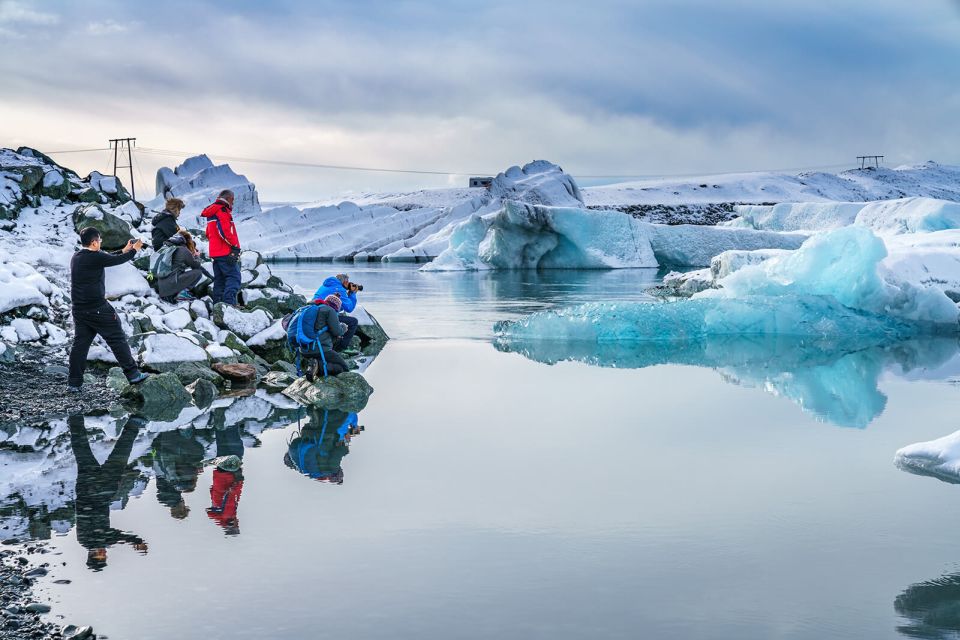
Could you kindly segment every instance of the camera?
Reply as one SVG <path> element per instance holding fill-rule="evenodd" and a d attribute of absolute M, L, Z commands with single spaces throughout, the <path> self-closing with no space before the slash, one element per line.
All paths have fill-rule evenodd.
<path fill-rule="evenodd" d="M 364 289 L 363 285 L 361 284 L 354 283 L 350 282 L 349 284 L 348 282 L 348 289 L 354 289 L 358 291 L 363 291 Z"/>

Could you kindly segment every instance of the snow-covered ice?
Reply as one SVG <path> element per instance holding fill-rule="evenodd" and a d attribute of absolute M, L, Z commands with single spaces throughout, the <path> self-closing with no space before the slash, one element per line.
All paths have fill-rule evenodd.
<path fill-rule="evenodd" d="M 906 446 L 898 450 L 895 455 L 895 464 L 903 470 L 922 475 L 929 475 L 951 483 L 960 483 L 960 430 L 946 436 L 930 441 L 918 443 Z"/>

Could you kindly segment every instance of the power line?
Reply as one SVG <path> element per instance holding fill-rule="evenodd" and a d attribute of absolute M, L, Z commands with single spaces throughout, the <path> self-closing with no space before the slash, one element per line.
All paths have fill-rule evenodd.
<path fill-rule="evenodd" d="M 224 162 L 248 163 L 329 170 L 336 170 L 425 175 L 496 175 L 500 171 L 476 171 L 392 168 L 291 161 L 215 154 L 209 154 Z M 851 163 L 839 163 L 835 164 L 767 169 L 752 169 L 717 172 L 706 171 L 677 173 L 608 173 L 610 174 L 567 172 L 580 179 L 648 179 L 730 175 L 744 173 L 777 172 L 796 172 L 842 168 L 849 167 Z M 201 154 L 193 152 L 142 147 L 137 147 L 138 153 L 160 156 L 183 158 L 195 156 Z M 91 152 L 109 150 L 104 148 L 52 151 L 46 153 L 50 154 Z"/>
<path fill-rule="evenodd" d="M 111 151 L 113 147 L 109 147 L 105 148 L 81 149 L 64 150 L 48 151 L 42 152 L 48 155 L 57 154 L 80 153 L 92 152 L 107 151 Z"/>

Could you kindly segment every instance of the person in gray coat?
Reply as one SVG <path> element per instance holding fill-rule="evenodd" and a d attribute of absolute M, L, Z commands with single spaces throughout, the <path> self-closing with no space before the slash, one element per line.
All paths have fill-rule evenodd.
<path fill-rule="evenodd" d="M 339 353 L 334 350 L 334 339 L 342 336 L 346 331 L 346 326 L 340 322 L 339 313 L 341 306 L 341 298 L 335 294 L 330 294 L 322 301 L 314 301 L 319 307 L 314 326 L 325 361 L 328 375 L 334 376 L 349 370 L 348 364 Z M 302 355 L 310 360 L 306 372 L 307 379 L 311 381 L 318 375 L 322 376 L 322 364 L 320 360 L 320 354 L 314 351 L 304 351 Z"/>
<path fill-rule="evenodd" d="M 204 276 L 204 272 L 199 257 L 199 252 L 190 233 L 186 230 L 182 230 L 165 242 L 166 245 L 173 245 L 177 247 L 172 255 L 172 272 L 157 281 L 157 289 L 160 297 L 170 302 L 178 300 L 191 300 L 195 298 L 188 291 L 197 285 Z"/>

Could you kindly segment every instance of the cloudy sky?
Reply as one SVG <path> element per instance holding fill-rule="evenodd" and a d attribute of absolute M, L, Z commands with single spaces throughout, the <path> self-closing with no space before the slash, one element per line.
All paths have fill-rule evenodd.
<path fill-rule="evenodd" d="M 576 176 L 673 174 L 841 165 L 864 153 L 883 153 L 895 164 L 929 160 L 960 165 L 960 4 L 959 0 L 731 1 L 700 0 L 476 1 L 363 0 L 326 2 L 312 0 L 135 2 L 106 0 L 0 0 L 0 145 L 57 150 L 105 147 L 108 138 L 134 136 L 143 148 L 207 153 L 213 158 L 240 157 L 342 165 L 433 170 L 456 173 L 492 173 L 539 157 L 554 161 Z M 263 200 L 307 200 L 353 191 L 401 189 L 464 183 L 465 177 L 320 170 L 231 161 L 231 165 L 257 183 Z M 152 192 L 155 169 L 178 158 L 140 152 L 137 189 Z M 56 156 L 78 171 L 109 168 L 107 152 Z"/>

